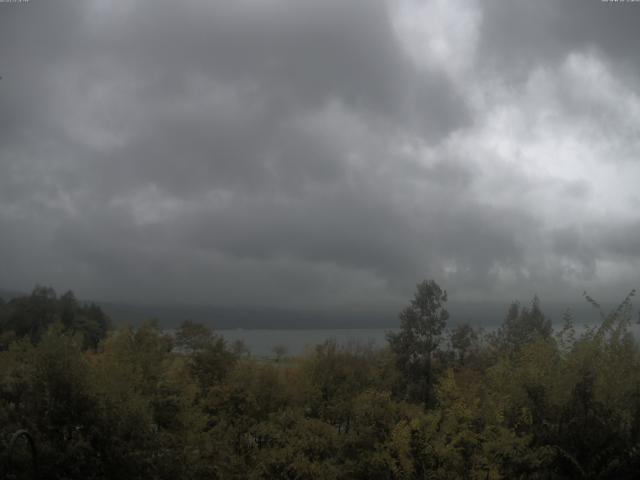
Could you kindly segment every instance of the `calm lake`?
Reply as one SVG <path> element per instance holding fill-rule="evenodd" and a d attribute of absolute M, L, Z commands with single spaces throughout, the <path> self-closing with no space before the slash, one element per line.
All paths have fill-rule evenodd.
<path fill-rule="evenodd" d="M 286 349 L 285 356 L 293 356 L 303 354 L 309 349 L 329 339 L 334 340 L 340 344 L 347 344 L 354 342 L 380 348 L 386 346 L 386 332 L 395 332 L 399 329 L 370 328 L 372 329 L 222 329 L 215 331 L 224 336 L 229 345 L 240 339 L 245 343 L 253 356 L 264 357 L 274 357 L 273 347 L 282 346 Z M 636 324 L 630 325 L 630 330 L 636 338 L 640 340 L 640 325 Z M 576 324 L 576 330 L 578 334 L 586 328 L 595 326 L 595 324 Z M 484 333 L 494 330 L 496 326 L 483 326 Z M 555 334 L 562 328 L 562 324 L 553 324 Z"/>
<path fill-rule="evenodd" d="M 216 332 L 223 335 L 229 344 L 242 339 L 253 356 L 273 356 L 272 349 L 276 346 L 282 346 L 286 348 L 286 355 L 301 355 L 309 348 L 322 343 L 328 339 L 332 339 L 341 344 L 347 344 L 351 342 L 357 342 L 361 344 L 371 344 L 375 347 L 383 347 L 386 343 L 386 333 L 396 329 L 293 329 L 289 330 L 283 329 L 221 329 Z"/>

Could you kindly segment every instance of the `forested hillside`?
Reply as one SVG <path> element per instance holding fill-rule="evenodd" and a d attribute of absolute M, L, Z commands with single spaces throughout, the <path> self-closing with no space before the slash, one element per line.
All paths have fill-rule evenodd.
<path fill-rule="evenodd" d="M 399 314 L 399 333 L 390 334 L 387 348 L 375 350 L 361 345 L 342 346 L 328 341 L 303 358 L 254 359 L 239 345 L 231 346 L 207 327 L 187 321 L 170 337 L 151 322 L 135 328 L 110 328 L 109 320 L 97 306 L 78 302 L 71 292 L 58 296 L 51 289 L 36 288 L 31 295 L 0 303 L 0 451 L 6 455 L 11 434 L 25 428 L 36 441 L 40 478 L 65 479 L 398 479 L 637 478 L 640 467 L 640 348 L 628 329 L 632 321 L 631 293 L 614 312 L 602 315 L 602 323 L 578 332 L 568 311 L 563 329 L 554 332 L 539 300 L 507 307 L 500 330 L 486 336 L 466 325 L 448 325 L 447 294 L 433 281 L 419 283 L 414 299 Z M 29 468 L 29 452 L 16 444 L 14 469 Z M 597 310 L 598 304 L 589 296 L 585 297 Z"/>

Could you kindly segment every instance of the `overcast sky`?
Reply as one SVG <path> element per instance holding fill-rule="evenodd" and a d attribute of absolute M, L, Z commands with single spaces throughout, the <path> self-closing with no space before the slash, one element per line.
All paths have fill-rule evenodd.
<path fill-rule="evenodd" d="M 0 6 L 0 288 L 29 290 L 36 282 L 73 290 L 82 298 L 147 302 L 159 300 L 197 304 L 360 309 L 389 308 L 406 303 L 422 278 L 434 278 L 456 299 L 526 300 L 536 293 L 544 300 L 579 299 L 585 289 L 598 299 L 620 299 L 640 282 L 640 2 L 563 1 L 361 0 L 33 0 Z"/>

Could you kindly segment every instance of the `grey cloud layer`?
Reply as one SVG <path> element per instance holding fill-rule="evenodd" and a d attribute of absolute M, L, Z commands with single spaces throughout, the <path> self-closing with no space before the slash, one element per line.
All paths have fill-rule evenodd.
<path fill-rule="evenodd" d="M 629 238 L 638 230 L 633 208 L 640 204 L 629 179 L 640 172 L 632 159 L 640 151 L 636 123 L 638 63 L 632 45 L 638 36 L 632 28 L 640 10 L 589 2 L 515 2 L 507 4 L 435 0 L 427 5 L 445 19 L 477 9 L 477 35 L 450 38 L 426 27 L 419 37 L 410 36 L 396 20 L 397 4 L 380 1 L 240 0 L 233 2 L 32 1 L 27 4 L 0 4 L 0 259 L 0 286 L 26 289 L 37 281 L 73 288 L 86 297 L 138 300 L 167 299 L 201 303 L 370 308 L 398 305 L 422 277 L 435 277 L 460 298 L 509 298 L 528 294 L 570 295 L 586 286 L 612 292 L 637 280 L 628 265 L 639 265 L 640 253 Z M 415 61 L 421 45 L 409 53 L 406 42 L 426 41 L 424 52 L 447 44 L 473 54 L 467 64 L 455 56 Z M 627 182 L 619 185 L 612 165 L 621 161 Z M 596 82 L 616 90 L 608 93 L 589 87 Z M 423 6 L 406 0 L 404 14 Z M 593 167 L 596 179 L 583 173 Z M 592 152 L 586 160 L 580 147 Z"/>

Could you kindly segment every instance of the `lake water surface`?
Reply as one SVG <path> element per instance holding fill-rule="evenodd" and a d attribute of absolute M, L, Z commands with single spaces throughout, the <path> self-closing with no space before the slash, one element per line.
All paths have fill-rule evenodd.
<path fill-rule="evenodd" d="M 329 339 L 335 340 L 338 344 L 348 344 L 354 342 L 366 345 L 370 344 L 375 348 L 383 348 L 387 343 L 386 336 L 387 332 L 397 332 L 397 329 L 370 328 L 372 329 L 223 329 L 217 330 L 230 344 L 241 339 L 249 349 L 252 356 L 265 357 L 274 357 L 273 348 L 280 345 L 286 349 L 285 356 L 295 356 L 300 355 Z M 640 340 L 640 324 L 631 324 L 630 330 L 636 338 Z M 577 335 L 585 328 L 595 326 L 595 324 L 576 325 Z M 484 333 L 494 331 L 498 326 L 483 326 Z M 553 324 L 554 334 L 561 330 L 562 324 Z"/>
<path fill-rule="evenodd" d="M 356 342 L 362 344 L 370 344 L 374 347 L 381 348 L 386 345 L 386 333 L 397 329 L 293 329 L 289 330 L 283 329 L 224 329 L 216 331 L 230 344 L 241 339 L 249 349 L 252 355 L 261 357 L 268 356 L 273 356 L 273 348 L 277 346 L 285 346 L 287 356 L 292 355 L 301 355 L 308 349 L 329 339 L 333 339 L 340 344 L 347 344 L 351 342 Z"/>

